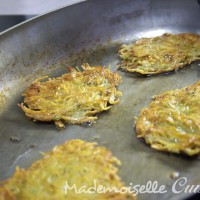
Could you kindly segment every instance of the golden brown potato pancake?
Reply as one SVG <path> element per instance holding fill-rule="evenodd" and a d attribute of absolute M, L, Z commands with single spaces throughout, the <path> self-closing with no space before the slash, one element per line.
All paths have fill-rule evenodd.
<path fill-rule="evenodd" d="M 148 108 L 144 108 L 141 112 L 139 117 L 136 122 L 136 126 L 137 136 L 140 138 L 144 138 L 146 142 L 153 148 L 158 150 L 171 152 L 176 153 L 182 153 L 186 154 L 190 156 L 200 153 L 200 80 L 198 82 L 192 85 L 186 87 L 182 89 L 178 89 L 165 92 L 159 95 L 155 96 L 155 99 L 151 103 Z"/>
<path fill-rule="evenodd" d="M 200 59 L 200 35 L 196 34 L 188 33 L 179 34 L 175 35 L 171 34 L 164 34 L 164 35 L 152 38 L 143 38 L 137 41 L 136 43 L 127 45 L 123 44 L 120 48 L 119 55 L 122 59 L 122 63 L 120 65 L 121 68 L 129 72 L 135 72 L 143 74 L 156 74 L 171 71 L 182 67 L 187 64 L 189 64 L 193 61 Z"/>
<path fill-rule="evenodd" d="M 117 174 L 118 168 L 114 165 L 119 165 L 120 161 L 111 155 L 113 154 L 104 147 L 100 147 L 96 146 L 96 143 L 86 142 L 79 140 L 71 140 L 61 145 L 54 147 L 52 151 L 44 154 L 44 157 L 40 160 L 34 163 L 27 169 L 16 168 L 16 171 L 13 176 L 4 183 L 0 189 L 0 199 L 13 200 L 91 200 L 132 200 L 136 199 L 131 192 L 128 192 L 123 194 L 117 191 L 97 192 L 94 191 L 100 186 L 111 188 L 113 187 L 119 190 L 124 186 Z M 86 190 L 94 186 L 94 190 L 90 190 L 91 194 L 90 193 L 79 190 L 85 186 Z M 96 181 L 96 187 L 94 182 L 94 181 Z"/>
<path fill-rule="evenodd" d="M 65 126 L 63 122 L 70 124 L 79 124 L 87 122 L 94 122 L 97 118 L 96 114 L 109 109 L 113 106 L 111 105 L 119 102 L 119 96 L 122 96 L 121 92 L 116 89 L 116 87 L 121 81 L 121 76 L 116 72 L 111 72 L 110 70 L 103 67 L 91 67 L 87 64 L 82 65 L 83 71 L 80 71 L 70 67 L 68 67 L 69 73 L 63 75 L 63 76 L 47 80 L 48 81 L 42 81 L 44 78 L 37 79 L 29 86 L 27 90 L 22 96 L 25 96 L 24 101 L 20 106 L 27 116 L 35 120 L 42 121 L 54 121 L 57 126 L 61 128 Z"/>

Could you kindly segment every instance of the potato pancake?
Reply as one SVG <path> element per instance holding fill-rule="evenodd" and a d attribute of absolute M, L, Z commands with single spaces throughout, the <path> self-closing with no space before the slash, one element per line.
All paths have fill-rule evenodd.
<path fill-rule="evenodd" d="M 118 168 L 114 165 L 119 165 L 120 161 L 111 155 L 113 154 L 104 147 L 100 147 L 96 146 L 96 143 L 86 142 L 79 140 L 70 140 L 61 145 L 54 147 L 52 151 L 44 154 L 44 157 L 40 160 L 34 163 L 27 169 L 23 169 L 17 168 L 14 174 L 11 178 L 4 182 L 0 189 L 0 200 L 42 200 L 46 199 L 51 200 L 91 200 L 95 199 L 100 200 L 132 200 L 136 199 L 131 192 L 124 193 L 116 191 L 108 191 L 104 192 L 101 188 L 101 192 L 97 190 L 100 186 L 108 188 L 115 188 L 119 191 L 122 187 L 125 188 L 118 175 L 117 174 Z M 81 189 L 85 188 L 86 193 Z M 90 192 L 86 191 L 90 189 Z M 93 189 L 89 188 L 93 187 Z"/>
<path fill-rule="evenodd" d="M 129 72 L 136 72 L 142 74 L 156 74 L 164 72 L 168 72 L 182 67 L 187 64 L 189 64 L 193 61 L 200 59 L 200 35 L 196 34 L 188 33 L 179 34 L 175 35 L 171 34 L 166 34 L 153 38 L 143 38 L 137 41 L 136 43 L 128 45 L 124 44 L 120 47 L 119 55 L 122 59 L 122 63 L 120 65 L 121 68 Z"/>
<path fill-rule="evenodd" d="M 69 73 L 63 75 L 63 76 L 47 80 L 48 81 L 41 81 L 45 78 L 37 79 L 31 84 L 23 95 L 25 96 L 24 101 L 20 106 L 27 116 L 37 121 L 54 121 L 57 126 L 61 128 L 64 127 L 64 123 L 73 124 L 79 124 L 89 122 L 94 122 L 97 118 L 96 114 L 103 111 L 110 109 L 112 106 L 112 104 L 117 104 L 119 101 L 119 96 L 122 96 L 121 92 L 116 89 L 116 87 L 121 81 L 121 76 L 116 72 L 111 72 L 110 70 L 103 67 L 91 67 L 87 64 L 82 65 L 83 71 L 77 70 L 71 67 L 68 67 Z"/>
<path fill-rule="evenodd" d="M 182 89 L 173 90 L 165 92 L 159 95 L 155 96 L 155 99 L 151 103 L 148 108 L 144 108 L 141 112 L 139 117 L 136 122 L 136 130 L 138 138 L 144 138 L 146 142 L 153 148 L 158 150 L 171 152 L 176 153 L 182 153 L 186 154 L 190 156 L 200 153 L 200 80 L 198 82 L 192 85 L 186 87 Z"/>

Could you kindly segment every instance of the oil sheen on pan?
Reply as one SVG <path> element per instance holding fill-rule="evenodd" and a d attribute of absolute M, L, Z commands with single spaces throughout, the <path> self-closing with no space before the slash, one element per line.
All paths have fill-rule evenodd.
<path fill-rule="evenodd" d="M 119 192 L 122 187 L 126 188 L 117 174 L 118 168 L 115 166 L 120 164 L 120 162 L 117 158 L 113 157 L 112 153 L 104 147 L 100 147 L 93 143 L 87 142 L 80 140 L 70 140 L 61 145 L 54 147 L 52 151 L 48 153 L 45 153 L 42 159 L 34 163 L 27 169 L 23 169 L 17 168 L 15 173 L 11 178 L 4 182 L 0 189 L 0 200 L 37 200 L 45 200 L 43 199 L 54 200 L 56 199 L 61 200 L 91 200 L 95 199 L 100 200 L 134 200 L 136 199 L 133 193 L 129 192 L 125 193 Z M 92 192 L 91 188 L 93 186 L 94 190 L 100 186 L 107 188 L 114 188 L 117 190 L 102 192 Z M 83 186 L 92 193 L 80 191 Z"/>
<path fill-rule="evenodd" d="M 120 67 L 124 70 L 130 72 L 136 72 L 142 74 L 157 74 L 170 71 L 175 70 L 189 64 L 193 61 L 200 59 L 200 35 L 191 33 L 184 33 L 175 35 L 171 34 L 166 34 L 152 38 L 143 38 L 137 41 L 136 43 L 127 45 L 125 44 L 122 45 L 118 53 L 122 60 Z"/>
<path fill-rule="evenodd" d="M 37 79 L 31 84 L 23 95 L 24 97 L 24 103 L 21 103 L 20 106 L 27 116 L 32 119 L 38 121 L 54 121 L 56 125 L 60 128 L 64 128 L 64 123 L 73 124 L 80 124 L 90 122 L 94 122 L 97 118 L 96 114 L 111 108 L 113 104 L 117 104 L 119 101 L 119 97 L 122 95 L 121 92 L 116 89 L 116 87 L 121 81 L 121 76 L 116 72 L 112 72 L 104 67 L 91 67 L 87 64 L 82 65 L 83 71 L 78 70 L 68 66 L 69 73 L 65 74 L 60 77 L 49 79 L 46 81 L 42 81 L 48 77 Z"/>
<path fill-rule="evenodd" d="M 137 120 L 136 125 L 137 136 L 140 138 L 144 138 L 147 144 L 150 144 L 151 147 L 158 150 L 171 152 L 176 153 L 183 153 L 191 156 L 200 154 L 200 88 L 200 80 L 198 82 L 192 85 L 179 89 L 168 91 L 158 95 L 156 95 L 154 99 L 148 107 L 141 110 L 140 116 Z"/>

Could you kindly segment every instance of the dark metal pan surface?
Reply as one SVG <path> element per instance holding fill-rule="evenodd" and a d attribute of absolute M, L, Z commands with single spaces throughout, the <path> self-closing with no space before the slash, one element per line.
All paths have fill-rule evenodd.
<path fill-rule="evenodd" d="M 136 134 L 133 125 L 133 117 L 139 115 L 140 109 L 149 104 L 153 95 L 169 90 L 183 87 L 194 83 L 200 79 L 200 63 L 196 62 L 178 71 L 166 74 L 145 77 L 119 72 L 123 78 L 123 82 L 119 87 L 123 94 L 120 104 L 116 105 L 109 111 L 100 115 L 97 123 L 87 127 L 75 125 L 69 125 L 63 130 L 58 130 L 52 123 L 35 123 L 27 119 L 17 104 L 23 101 L 21 95 L 28 85 L 35 79 L 44 75 L 55 77 L 66 72 L 66 66 L 79 66 L 86 61 L 92 65 L 110 65 L 113 71 L 117 69 L 117 65 L 120 61 L 117 52 L 120 45 L 144 37 L 150 37 L 160 35 L 164 33 L 174 33 L 191 32 L 200 34 L 200 7 L 196 0 L 146 0 L 142 1 L 130 0 L 93 0 L 57 10 L 39 17 L 5 32 L 0 35 L 0 179 L 4 180 L 12 175 L 16 166 L 27 167 L 41 157 L 39 151 L 47 151 L 56 145 L 60 144 L 69 139 L 77 138 L 89 141 L 97 141 L 99 145 L 104 145 L 110 149 L 116 157 L 123 161 L 120 170 L 120 174 L 126 185 L 146 184 L 149 180 L 158 181 L 159 185 L 165 185 L 168 191 L 164 194 L 140 194 L 138 199 L 149 200 L 176 200 L 185 198 L 191 195 L 183 192 L 176 194 L 172 192 L 172 187 L 175 181 L 169 177 L 172 172 L 179 172 L 180 177 L 187 177 L 187 185 L 200 184 L 200 161 L 198 157 L 192 158 L 155 151 L 136 138 Z M 10 141 L 16 136 L 20 141 L 16 142 Z"/>

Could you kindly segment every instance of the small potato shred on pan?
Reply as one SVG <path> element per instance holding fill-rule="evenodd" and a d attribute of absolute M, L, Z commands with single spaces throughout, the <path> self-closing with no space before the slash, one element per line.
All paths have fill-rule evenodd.
<path fill-rule="evenodd" d="M 64 128 L 64 123 L 73 124 L 80 124 L 90 122 L 94 122 L 97 118 L 96 114 L 111 108 L 113 104 L 117 104 L 119 101 L 119 97 L 122 95 L 121 92 L 116 89 L 116 87 L 121 81 L 121 76 L 116 72 L 111 72 L 108 68 L 98 66 L 94 67 L 89 66 L 89 64 L 82 65 L 83 71 L 78 70 L 68 66 L 69 73 L 65 74 L 60 77 L 49 79 L 46 81 L 43 80 L 48 77 L 37 79 L 31 84 L 23 95 L 24 97 L 24 102 L 20 104 L 20 106 L 27 116 L 32 119 L 38 121 L 54 121 L 56 125 L 60 128 Z"/>

